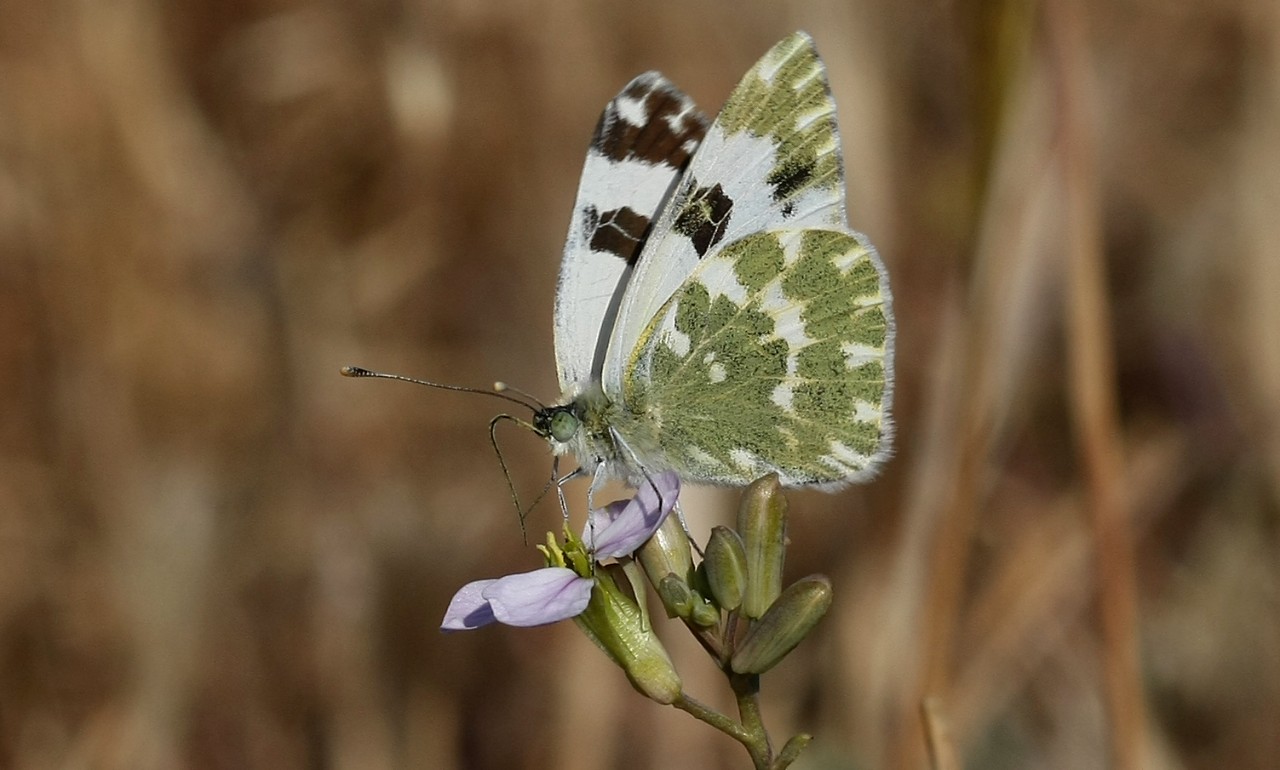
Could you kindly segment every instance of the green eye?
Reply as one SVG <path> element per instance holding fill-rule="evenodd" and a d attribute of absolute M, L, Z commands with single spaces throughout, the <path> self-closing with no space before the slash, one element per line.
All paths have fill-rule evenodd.
<path fill-rule="evenodd" d="M 579 419 L 570 411 L 562 410 L 552 415 L 548 424 L 548 432 L 553 439 L 559 442 L 566 442 L 576 434 L 580 425 Z"/>

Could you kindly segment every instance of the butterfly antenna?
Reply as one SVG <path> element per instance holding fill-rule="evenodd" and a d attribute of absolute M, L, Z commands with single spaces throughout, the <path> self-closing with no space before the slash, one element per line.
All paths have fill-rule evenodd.
<path fill-rule="evenodd" d="M 541 403 L 521 391 L 509 388 L 499 382 L 493 390 L 439 383 L 406 376 L 371 370 L 355 366 L 342 366 L 340 371 L 343 376 L 355 378 L 377 378 L 402 381 L 438 389 L 487 395 L 503 399 L 519 405 L 536 412 L 545 408 Z M 531 399 L 534 403 L 506 394 L 504 390 L 510 390 Z"/>
<path fill-rule="evenodd" d="M 411 377 L 366 369 L 362 367 L 348 365 L 340 368 L 342 376 L 357 378 L 376 378 L 402 381 L 437 389 L 493 396 L 521 406 L 536 414 L 547 410 L 546 405 L 535 397 L 524 391 L 501 382 L 495 383 L 493 389 L 489 390 L 434 382 Z M 528 508 L 522 506 L 508 466 L 497 439 L 496 428 L 501 421 L 510 421 L 538 435 L 546 435 L 530 422 L 505 413 L 496 416 L 490 421 L 489 430 L 491 444 L 497 457 L 520 522 L 522 537 L 527 545 L 527 530 L 525 524 L 528 515 L 546 495 L 555 480 L 556 472 L 553 467 L 552 476 Z M 517 394 L 520 398 L 508 395 L 507 391 Z"/>
<path fill-rule="evenodd" d="M 541 409 L 545 410 L 547 407 L 541 400 L 525 391 L 509 384 L 500 381 L 494 383 L 493 392 L 501 394 L 502 392 L 510 391 L 527 399 Z"/>

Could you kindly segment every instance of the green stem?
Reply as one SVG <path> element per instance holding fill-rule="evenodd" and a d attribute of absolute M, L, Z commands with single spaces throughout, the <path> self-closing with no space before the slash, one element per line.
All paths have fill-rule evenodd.
<path fill-rule="evenodd" d="M 672 705 L 685 711 L 728 735 L 743 745 L 747 750 L 752 760 L 755 770 L 770 770 L 772 763 L 771 751 L 767 736 L 762 732 L 753 730 L 712 709 L 685 695 L 681 695 Z"/>
<path fill-rule="evenodd" d="M 728 671 L 730 683 L 736 698 L 743 728 L 753 737 L 751 744 L 744 743 L 758 768 L 771 768 L 773 752 L 760 710 L 758 698 L 759 688 L 759 675 L 738 674 Z"/>
<path fill-rule="evenodd" d="M 753 737 L 743 726 L 730 718 L 701 703 L 685 694 L 681 694 L 671 705 L 685 711 L 700 720 L 714 727 L 734 739 L 745 745 L 749 745 Z"/>
<path fill-rule="evenodd" d="M 802 733 L 794 736 L 785 744 L 782 750 L 779 754 L 771 770 L 784 770 L 790 766 L 798 757 L 801 752 L 809 745 L 813 738 L 811 735 Z"/>
<path fill-rule="evenodd" d="M 812 739 L 811 735 L 801 734 L 792 737 L 775 759 L 772 746 L 763 723 L 758 701 L 759 675 L 746 675 L 727 672 L 737 700 L 742 723 L 735 721 L 683 693 L 671 704 L 719 730 L 740 743 L 747 749 L 756 770 L 784 770 L 790 766 Z"/>

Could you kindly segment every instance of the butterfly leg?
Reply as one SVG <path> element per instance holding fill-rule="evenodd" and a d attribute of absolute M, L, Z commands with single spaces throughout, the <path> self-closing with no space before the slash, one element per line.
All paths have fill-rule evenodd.
<path fill-rule="evenodd" d="M 610 433 L 616 445 L 622 449 L 631 459 L 631 467 L 638 469 L 643 479 L 642 483 L 631 479 L 632 483 L 638 488 L 643 484 L 647 484 L 652 487 L 657 495 L 659 507 L 663 504 L 662 496 L 648 471 L 620 433 L 611 428 Z M 684 520 L 681 514 L 680 519 L 683 526 Z M 685 532 L 688 533 L 688 527 L 684 526 Z M 675 508 L 678 510 L 678 501 Z"/>
<path fill-rule="evenodd" d="M 693 537 L 691 533 L 685 517 L 683 513 L 681 502 L 677 500 L 673 507 L 673 511 L 685 535 L 693 549 L 700 558 L 705 556 L 703 549 Z"/>
<path fill-rule="evenodd" d="M 592 481 L 588 491 L 588 506 L 589 510 L 595 510 L 596 506 L 594 501 L 597 493 L 608 482 L 607 464 L 598 459 L 594 468 Z M 585 468 L 581 469 L 585 472 Z"/>
<path fill-rule="evenodd" d="M 553 462 L 553 474 L 556 478 L 555 484 L 559 503 L 564 521 L 567 525 L 569 518 L 569 513 L 566 499 L 563 490 L 564 485 L 570 481 L 580 477 L 586 475 L 586 469 L 582 466 L 562 477 L 559 476 L 559 456 Z"/>

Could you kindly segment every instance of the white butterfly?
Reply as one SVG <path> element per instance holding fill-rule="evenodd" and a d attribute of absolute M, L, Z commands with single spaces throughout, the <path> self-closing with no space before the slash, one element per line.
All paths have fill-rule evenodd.
<path fill-rule="evenodd" d="M 688 97 L 655 71 L 636 77 L 604 108 L 589 150 L 563 258 L 555 311 L 555 346 L 562 398 L 549 408 L 497 391 L 482 391 L 534 409 L 533 430 L 547 439 L 558 456 L 570 452 L 583 464 L 571 476 L 592 474 L 592 494 L 607 479 L 620 478 L 636 485 L 660 471 L 674 471 L 685 481 L 741 486 L 772 472 L 785 484 L 833 487 L 869 478 L 890 454 L 894 325 L 886 271 L 870 242 L 846 224 L 843 167 L 833 101 L 822 64 L 809 36 L 799 31 L 777 44 L 746 74 L 711 125 Z M 407 380 L 450 390 L 475 390 L 344 366 L 343 374 Z"/>
<path fill-rule="evenodd" d="M 689 98 L 656 72 L 635 78 L 605 107 L 588 152 L 564 254 L 555 307 L 555 349 L 562 397 L 558 405 L 537 410 L 533 424 L 559 455 L 570 451 L 594 478 L 592 490 L 611 477 L 637 484 L 648 475 L 673 469 L 686 481 L 740 486 L 773 471 L 784 484 L 833 486 L 867 479 L 890 454 L 893 322 L 886 270 L 869 240 L 846 225 L 842 160 L 834 105 L 821 61 L 809 36 L 799 31 L 777 44 L 747 73 L 711 126 Z"/>

